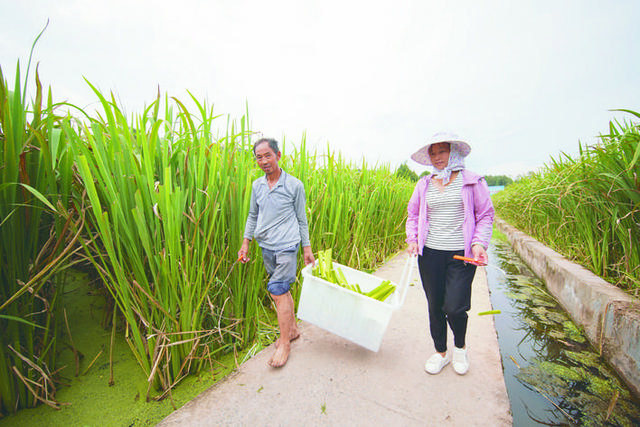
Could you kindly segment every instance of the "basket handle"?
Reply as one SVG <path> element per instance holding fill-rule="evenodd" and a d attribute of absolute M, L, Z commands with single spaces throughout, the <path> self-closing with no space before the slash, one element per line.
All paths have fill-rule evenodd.
<path fill-rule="evenodd" d="M 407 293 L 409 284 L 409 280 L 414 266 L 417 261 L 417 256 L 413 255 L 409 255 L 405 264 L 399 285 L 401 294 L 400 295 L 400 300 L 398 305 L 398 309 L 403 305 L 406 298 Z"/>

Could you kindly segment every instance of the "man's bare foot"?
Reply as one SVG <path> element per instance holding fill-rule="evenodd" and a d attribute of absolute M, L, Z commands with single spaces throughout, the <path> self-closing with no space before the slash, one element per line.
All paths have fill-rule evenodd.
<path fill-rule="evenodd" d="M 298 327 L 296 325 L 296 327 L 292 329 L 292 331 L 290 335 L 290 342 L 291 342 L 299 338 L 300 336 L 300 331 Z M 277 348 L 279 347 L 280 343 L 280 338 L 279 338 L 274 342 L 274 346 Z"/>
<path fill-rule="evenodd" d="M 280 345 L 276 350 L 273 355 L 268 362 L 270 366 L 275 368 L 284 366 L 288 359 L 290 351 L 290 344 L 291 343 L 287 342 Z"/>

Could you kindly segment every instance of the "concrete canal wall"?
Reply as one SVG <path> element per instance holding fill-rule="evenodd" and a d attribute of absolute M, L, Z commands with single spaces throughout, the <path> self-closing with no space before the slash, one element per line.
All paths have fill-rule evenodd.
<path fill-rule="evenodd" d="M 559 301 L 575 322 L 583 327 L 586 334 L 595 349 L 599 350 L 612 366 L 635 393 L 640 397 L 640 301 L 600 278 L 585 268 L 574 263 L 558 253 L 496 217 L 496 226 L 509 240 L 516 253 L 525 261 L 536 275 L 544 281 L 550 291 Z"/>

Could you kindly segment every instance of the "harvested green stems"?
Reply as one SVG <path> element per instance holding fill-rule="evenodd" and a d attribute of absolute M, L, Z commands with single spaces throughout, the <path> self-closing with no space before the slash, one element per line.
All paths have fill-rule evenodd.
<path fill-rule="evenodd" d="M 500 314 L 501 312 L 501 310 L 488 310 L 490 311 L 486 311 L 480 312 L 478 314 L 479 316 L 486 315 Z"/>
<path fill-rule="evenodd" d="M 317 260 L 317 264 L 312 270 L 313 275 L 345 288 L 356 293 L 370 297 L 379 301 L 384 301 L 395 291 L 396 286 L 392 284 L 390 280 L 385 280 L 372 290 L 368 292 L 363 292 L 360 288 L 359 284 L 349 284 L 346 279 L 344 274 L 340 268 L 334 268 L 332 258 L 332 249 L 323 250 L 318 252 Z"/>

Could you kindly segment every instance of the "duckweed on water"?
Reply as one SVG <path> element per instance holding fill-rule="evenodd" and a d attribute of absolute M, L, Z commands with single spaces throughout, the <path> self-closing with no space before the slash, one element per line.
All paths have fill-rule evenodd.
<path fill-rule="evenodd" d="M 532 364 L 522 367 L 516 376 L 517 378 L 530 386 L 540 390 L 548 397 L 557 397 L 562 396 L 566 387 L 566 381 L 553 373 L 558 371 L 547 364 L 543 365 L 538 361 L 534 361 Z"/>
<path fill-rule="evenodd" d="M 517 376 L 519 380 L 541 393 L 548 398 L 553 398 L 557 405 L 572 416 L 579 425 L 599 425 L 621 426 L 634 425 L 640 418 L 640 413 L 629 392 L 623 388 L 618 379 L 612 376 L 602 377 L 593 374 L 592 370 L 578 366 L 571 366 L 556 362 L 535 360 L 529 365 L 522 368 Z M 619 393 L 614 409 L 609 420 L 605 420 L 605 415 L 615 393 Z M 578 359 L 575 352 L 574 359 Z"/>
<path fill-rule="evenodd" d="M 567 320 L 562 323 L 565 332 L 568 338 L 574 341 L 579 342 L 587 342 L 586 338 L 577 326 L 571 320 Z"/>
<path fill-rule="evenodd" d="M 524 293 L 509 291 L 511 292 L 505 292 L 503 295 L 512 300 L 519 301 L 527 301 L 530 299 L 527 295 L 523 294 Z"/>
<path fill-rule="evenodd" d="M 628 398 L 629 394 L 625 390 L 621 390 L 621 386 L 618 380 L 614 378 L 609 377 L 603 378 L 596 376 L 589 376 L 589 382 L 586 384 L 588 389 L 593 395 L 600 396 L 613 396 L 616 390 L 620 392 L 620 396 L 624 398 Z"/>
<path fill-rule="evenodd" d="M 556 340 L 560 340 L 564 338 L 565 338 L 565 334 L 563 333 L 565 332 L 552 330 L 548 333 L 549 337 L 554 339 Z"/>
<path fill-rule="evenodd" d="M 568 360 L 572 361 L 574 363 L 588 367 L 595 370 L 600 371 L 602 362 L 600 358 L 597 354 L 590 352 L 586 352 L 582 351 L 578 352 L 575 351 L 565 350 L 564 353 Z"/>
<path fill-rule="evenodd" d="M 67 336 L 58 357 L 63 367 L 60 374 L 61 380 L 56 397 L 63 405 L 59 411 L 44 405 L 19 411 L 4 418 L 0 418 L 0 427 L 10 427 L 89 426 L 153 426 L 173 411 L 173 405 L 180 407 L 217 382 L 234 369 L 236 365 L 234 355 L 230 353 L 214 362 L 213 370 L 204 368 L 199 375 L 188 376 L 172 392 L 171 397 L 158 402 L 154 400 L 147 402 L 145 398 L 148 387 L 147 380 L 121 334 L 116 334 L 113 353 L 114 384 L 109 387 L 110 375 L 109 353 L 110 349 L 110 330 L 103 328 L 105 298 L 88 285 L 86 275 L 78 274 L 67 285 L 65 297 L 72 341 L 80 356 L 78 376 L 70 341 Z M 91 361 L 100 354 L 92 365 Z"/>
<path fill-rule="evenodd" d="M 575 381 L 575 382 L 584 380 L 584 372 L 580 369 L 576 369 L 573 367 L 563 365 L 559 363 L 555 363 L 548 361 L 542 361 L 537 363 L 538 366 L 542 371 L 568 382 Z"/>
<path fill-rule="evenodd" d="M 514 415 L 514 425 L 640 426 L 640 406 L 637 399 L 630 392 L 613 371 L 592 347 L 580 328 L 570 318 L 545 287 L 513 252 L 507 243 L 493 242 L 490 251 L 490 258 L 499 260 L 497 264 L 505 273 L 492 269 L 487 270 L 493 306 L 504 314 L 495 321 L 504 365 L 510 356 L 517 357 L 517 369 L 513 369 L 511 364 L 505 365 L 505 377 Z M 607 412 L 617 392 L 618 396 L 608 419 Z M 510 316 L 510 322 L 500 323 Z"/>
<path fill-rule="evenodd" d="M 542 314 L 547 321 L 551 324 L 557 325 L 558 324 L 563 324 L 566 319 L 566 316 L 562 313 L 560 313 L 547 306 L 543 306 L 544 311 Z"/>

